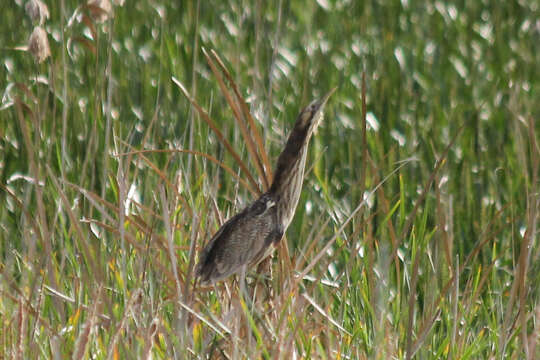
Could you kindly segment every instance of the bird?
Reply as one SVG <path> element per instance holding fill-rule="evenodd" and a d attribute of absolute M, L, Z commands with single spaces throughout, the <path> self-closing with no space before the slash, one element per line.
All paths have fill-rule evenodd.
<path fill-rule="evenodd" d="M 241 271 L 257 264 L 270 254 L 283 237 L 294 215 L 302 189 L 309 141 L 323 118 L 323 111 L 328 100 L 336 89 L 335 88 L 322 97 L 315 100 L 301 110 L 283 150 L 279 156 L 270 188 L 256 200 L 240 212 L 226 221 L 213 236 L 200 253 L 199 260 L 194 273 L 202 285 L 211 285 Z"/>

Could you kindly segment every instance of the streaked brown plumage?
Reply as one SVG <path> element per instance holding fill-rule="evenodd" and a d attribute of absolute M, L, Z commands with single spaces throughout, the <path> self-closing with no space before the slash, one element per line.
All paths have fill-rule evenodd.
<path fill-rule="evenodd" d="M 214 283 L 240 271 L 244 265 L 249 267 L 258 263 L 265 257 L 270 254 L 274 247 L 282 238 L 294 215 L 301 192 L 308 146 L 310 138 L 321 120 L 324 107 L 334 89 L 322 98 L 312 102 L 300 112 L 294 127 L 281 154 L 278 159 L 273 181 L 270 189 L 248 207 L 228 220 L 215 234 L 201 253 L 196 270 L 196 274 L 203 284 Z"/>

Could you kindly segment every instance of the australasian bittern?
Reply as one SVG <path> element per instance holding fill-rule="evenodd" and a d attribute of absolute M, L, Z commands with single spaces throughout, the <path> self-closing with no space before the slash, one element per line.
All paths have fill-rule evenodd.
<path fill-rule="evenodd" d="M 269 190 L 263 194 L 253 203 L 227 221 L 223 225 L 215 234 L 201 253 L 195 274 L 200 278 L 202 284 L 214 283 L 242 270 L 256 264 L 266 257 L 281 240 L 295 213 L 302 187 L 306 160 L 310 138 L 322 119 L 324 106 L 335 89 L 320 99 L 313 101 L 301 111 L 284 148 L 278 159 L 273 181 Z"/>

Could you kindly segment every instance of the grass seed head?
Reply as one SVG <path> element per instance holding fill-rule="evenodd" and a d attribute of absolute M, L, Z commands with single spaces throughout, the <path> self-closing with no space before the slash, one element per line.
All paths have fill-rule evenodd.
<path fill-rule="evenodd" d="M 29 39 L 28 46 L 28 50 L 34 57 L 37 62 L 41 63 L 51 55 L 50 49 L 49 45 L 46 31 L 40 26 L 36 26 L 33 31 Z"/>
<path fill-rule="evenodd" d="M 46 4 L 40 0 L 30 0 L 25 4 L 25 9 L 27 14 L 31 19 L 34 24 L 44 25 L 42 24 L 50 17 L 48 8 Z"/>
<path fill-rule="evenodd" d="M 112 3 L 108 0 L 89 0 L 87 4 L 88 4 L 92 18 L 98 23 L 104 23 L 108 18 L 112 16 L 113 12 Z"/>

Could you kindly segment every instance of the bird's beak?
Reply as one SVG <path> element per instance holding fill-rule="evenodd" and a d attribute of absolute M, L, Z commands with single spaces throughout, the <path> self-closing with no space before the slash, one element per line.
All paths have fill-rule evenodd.
<path fill-rule="evenodd" d="M 336 87 L 331 90 L 324 96 L 320 99 L 320 108 L 323 108 L 326 103 L 330 97 L 337 89 L 337 87 Z"/>
<path fill-rule="evenodd" d="M 316 130 L 320 124 L 322 120 L 323 115 L 322 114 L 325 106 L 328 100 L 332 94 L 336 91 L 337 87 L 335 87 L 320 99 L 316 104 L 316 109 L 314 115 L 313 113 L 313 117 L 317 119 L 314 124 L 314 130 Z"/>

